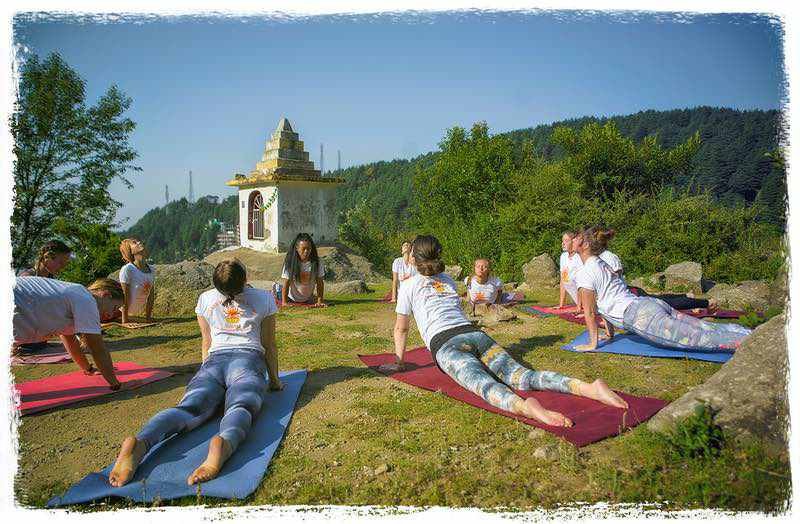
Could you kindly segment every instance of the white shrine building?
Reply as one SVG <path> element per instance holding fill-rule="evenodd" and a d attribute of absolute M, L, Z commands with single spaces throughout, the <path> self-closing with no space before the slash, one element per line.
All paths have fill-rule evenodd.
<path fill-rule="evenodd" d="M 268 141 L 261 159 L 248 176 L 239 174 L 225 184 L 238 188 L 240 245 L 255 250 L 273 252 L 286 252 L 297 234 L 302 232 L 310 234 L 317 245 L 331 244 L 337 240 L 337 222 L 335 200 L 336 186 L 344 182 L 344 179 L 322 177 L 320 171 L 316 170 L 303 143 L 286 118 L 282 119 Z"/>

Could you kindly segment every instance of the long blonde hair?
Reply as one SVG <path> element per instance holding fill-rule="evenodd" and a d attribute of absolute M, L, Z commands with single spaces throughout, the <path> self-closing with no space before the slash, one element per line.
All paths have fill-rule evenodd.
<path fill-rule="evenodd" d="M 99 278 L 86 287 L 94 295 L 101 293 L 108 293 L 110 298 L 116 300 L 124 300 L 124 296 L 122 288 L 119 282 L 110 278 Z"/>
<path fill-rule="evenodd" d="M 123 260 L 128 263 L 134 263 L 134 258 L 131 245 L 139 240 L 135 238 L 127 238 L 122 240 L 119 247 L 120 252 Z"/>

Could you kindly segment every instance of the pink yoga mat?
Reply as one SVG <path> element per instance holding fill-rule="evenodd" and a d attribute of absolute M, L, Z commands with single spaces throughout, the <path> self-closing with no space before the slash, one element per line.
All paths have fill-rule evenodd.
<path fill-rule="evenodd" d="M 44 378 L 15 385 L 21 400 L 20 411 L 22 415 L 26 415 L 92 398 L 113 394 L 104 378 L 100 375 L 86 375 L 80 370 L 71 373 Z M 132 362 L 117 362 L 115 366 L 116 374 L 124 389 L 131 389 L 169 377 L 174 373 L 163 370 L 140 366 Z"/>
<path fill-rule="evenodd" d="M 11 363 L 13 365 L 24 365 L 47 364 L 63 363 L 72 361 L 71 356 L 62 350 L 60 353 L 37 354 L 17 355 L 12 356 Z"/>
<path fill-rule="evenodd" d="M 625 411 L 607 406 L 596 401 L 567 394 L 541 391 L 517 393 L 523 398 L 534 397 L 547 409 L 561 412 L 573 421 L 574 426 L 570 428 L 562 428 L 545 425 L 525 417 L 495 408 L 473 393 L 464 389 L 443 372 L 433 363 L 430 353 L 424 347 L 405 352 L 405 359 L 409 366 L 407 370 L 387 375 L 393 379 L 431 391 L 440 392 L 450 397 L 482 409 L 521 421 L 526 424 L 537 427 L 561 437 L 579 447 L 614 436 L 647 420 L 665 406 L 667 402 L 654 398 L 633 396 L 617 392 L 629 403 L 629 409 Z M 367 366 L 378 372 L 378 366 L 394 362 L 394 355 L 389 353 L 374 355 L 358 355 Z"/>

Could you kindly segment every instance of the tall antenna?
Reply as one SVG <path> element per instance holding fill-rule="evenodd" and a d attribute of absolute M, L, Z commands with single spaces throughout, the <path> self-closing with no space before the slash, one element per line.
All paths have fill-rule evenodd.
<path fill-rule="evenodd" d="M 324 174 L 324 148 L 322 142 L 320 145 L 320 170 L 321 174 Z"/>
<path fill-rule="evenodd" d="M 169 194 L 169 190 L 168 185 L 165 185 L 165 205 L 169 204 L 170 200 Z"/>
<path fill-rule="evenodd" d="M 341 150 L 337 150 L 337 171 L 340 171 L 341 169 Z"/>
<path fill-rule="evenodd" d="M 192 172 L 190 169 L 189 174 L 189 188 L 188 199 L 190 203 L 194 202 L 194 192 L 193 187 Z"/>

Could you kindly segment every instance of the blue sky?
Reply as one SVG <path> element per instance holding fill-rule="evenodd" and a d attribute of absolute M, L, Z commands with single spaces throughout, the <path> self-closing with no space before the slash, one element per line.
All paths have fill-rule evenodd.
<path fill-rule="evenodd" d="M 125 204 L 118 214 L 127 227 L 148 210 L 164 203 L 164 184 L 169 184 L 173 199 L 187 195 L 189 169 L 193 172 L 195 195 L 235 193 L 223 183 L 237 172 L 249 172 L 260 158 L 266 139 L 283 115 L 289 118 L 319 168 L 319 144 L 325 143 L 325 169 L 336 167 L 336 150 L 341 150 L 343 167 L 378 160 L 410 157 L 435 149 L 448 127 L 486 120 L 492 132 L 501 132 L 577 116 L 626 114 L 645 109 L 667 109 L 707 105 L 751 109 L 778 109 L 784 96 L 781 30 L 766 18 L 753 15 L 705 15 L 691 18 L 662 14 L 619 17 L 601 13 L 540 12 L 536 13 L 447 13 L 418 16 L 325 16 L 284 20 L 261 18 L 129 18 L 111 22 L 88 18 L 18 18 L 15 22 L 15 42 L 42 56 L 56 50 L 87 82 L 88 101 L 92 102 L 114 83 L 134 100 L 129 115 L 138 125 L 131 139 L 144 172 L 132 174 L 133 190 L 114 183 L 111 193 Z"/>

